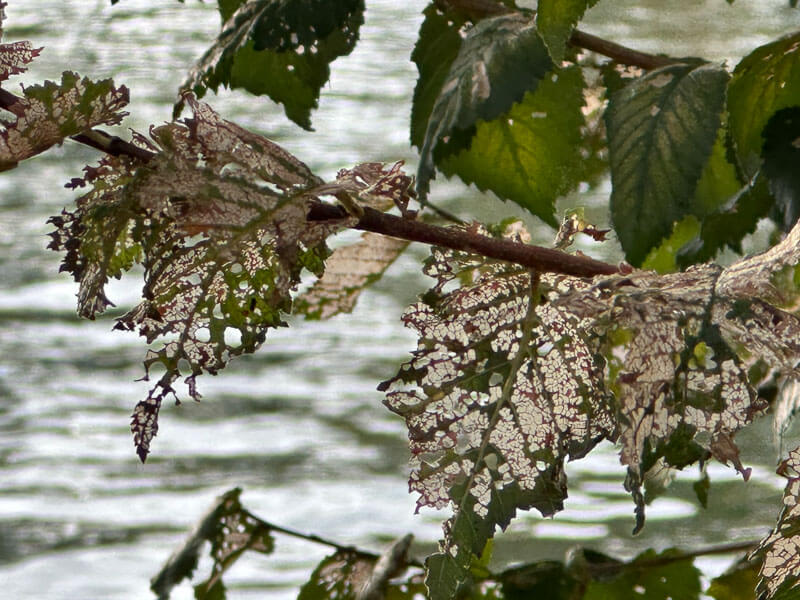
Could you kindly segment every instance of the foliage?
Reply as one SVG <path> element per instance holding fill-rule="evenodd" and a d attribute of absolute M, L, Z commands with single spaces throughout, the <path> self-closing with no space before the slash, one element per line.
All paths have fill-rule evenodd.
<path fill-rule="evenodd" d="M 563 562 L 548 560 L 494 573 L 488 569 L 492 537 L 524 509 L 551 515 L 561 509 L 568 487 L 563 463 L 584 457 L 603 439 L 617 444 L 635 506 L 637 531 L 644 525 L 644 485 L 653 474 L 715 459 L 749 478 L 733 437 L 769 408 L 768 388 L 794 389 L 800 358 L 800 236 L 797 164 L 800 111 L 798 32 L 756 48 L 732 69 L 699 59 L 648 55 L 589 37 L 574 27 L 594 1 L 540 1 L 538 14 L 507 0 L 440 0 L 428 5 L 412 58 L 419 72 L 412 108 L 410 139 L 421 150 L 416 183 L 396 164 L 361 162 L 326 183 L 298 158 L 269 140 L 224 119 L 196 97 L 220 86 L 239 87 L 282 103 L 288 117 L 307 130 L 332 61 L 354 49 L 365 6 L 360 0 L 332 3 L 310 0 L 218 0 L 222 32 L 183 84 L 176 114 L 186 105 L 193 114 L 122 141 L 92 128 L 121 122 L 128 89 L 65 72 L 61 82 L 26 87 L 21 97 L 0 89 L 0 104 L 16 117 L 0 130 L 0 168 L 7 169 L 69 137 L 106 153 L 67 187 L 87 188 L 74 207 L 53 218 L 52 248 L 63 253 L 62 266 L 79 284 L 78 313 L 92 319 L 112 305 L 104 287 L 140 264 L 145 272 L 141 303 L 117 319 L 116 329 L 135 330 L 148 342 L 144 373 L 163 373 L 134 411 L 131 427 L 140 460 L 150 453 L 162 403 L 182 377 L 190 398 L 199 399 L 197 376 L 219 373 L 234 356 L 254 352 L 294 312 L 315 320 L 350 311 L 363 289 L 379 278 L 412 240 L 433 246 L 423 270 L 435 283 L 402 317 L 418 336 L 417 348 L 395 376 L 381 384 L 386 406 L 406 420 L 411 450 L 410 490 L 419 494 L 418 505 L 452 509 L 439 549 L 424 562 L 424 591 L 433 599 L 523 597 L 535 593 L 555 598 L 698 598 L 702 588 L 692 553 L 648 551 L 626 562 L 578 548 Z M 431 205 L 436 170 L 516 203 L 548 224 L 556 225 L 555 199 L 584 183 L 596 181 L 606 155 L 611 182 L 610 215 L 627 261 L 663 273 L 598 262 L 568 248 L 579 231 L 603 241 L 606 232 L 584 222 L 578 211 L 566 217 L 553 248 L 536 247 L 520 222 L 464 223 Z M 246 549 L 272 553 L 274 531 L 297 535 L 246 512 L 234 490 L 224 495 L 152 585 L 161 598 L 195 570 L 203 540 L 210 541 L 214 564 L 209 578 L 195 587 L 197 598 L 224 598 L 223 573 Z M 407 557 L 410 538 L 398 541 L 383 557 L 300 534 L 336 548 L 301 590 L 301 598 L 406 598 L 422 591 L 421 563 Z M 800 449 L 793 449 L 777 471 L 788 479 L 778 524 L 742 565 L 712 583 L 706 593 L 717 598 L 737 598 L 736 582 L 755 582 L 760 599 L 796 596 Z M 764 215 L 775 225 L 771 249 L 727 264 L 702 263 L 726 247 L 736 252 Z M 39 54 L 28 41 L 0 45 L 0 81 L 20 72 Z M 328 239 L 345 228 L 367 231 L 359 241 L 330 252 Z M 796 401 L 780 397 L 775 404 L 789 414 Z M 419 569 L 400 584 L 393 579 L 408 567 Z M 459 223 L 446 227 L 435 221 L 443 215 Z M 708 494 L 706 478 L 698 484 L 698 496 Z"/>

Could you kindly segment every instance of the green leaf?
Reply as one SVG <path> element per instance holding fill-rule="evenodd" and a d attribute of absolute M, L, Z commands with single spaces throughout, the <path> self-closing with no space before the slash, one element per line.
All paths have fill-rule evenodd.
<path fill-rule="evenodd" d="M 678 259 L 678 252 L 686 245 L 699 237 L 701 225 L 695 216 L 690 215 L 675 223 L 671 235 L 663 240 L 661 244 L 650 251 L 640 267 L 646 270 L 654 270 L 660 273 L 670 273 L 680 270 Z"/>
<path fill-rule="evenodd" d="M 525 565 L 507 570 L 500 574 L 499 578 L 502 584 L 502 590 L 506 600 L 527 600 L 533 598 L 545 598 L 549 600 L 569 600 L 574 597 L 575 590 L 579 585 L 579 581 L 574 578 L 565 567 L 563 563 L 555 561 L 542 561 L 536 563 Z"/>
<path fill-rule="evenodd" d="M 713 580 L 705 593 L 716 600 L 753 600 L 758 579 L 759 564 L 755 561 L 740 560 L 723 574 Z"/>
<path fill-rule="evenodd" d="M 711 64 L 679 63 L 655 70 L 634 81 L 612 96 L 605 117 L 608 134 L 612 183 L 611 208 L 612 219 L 628 261 L 635 265 L 641 264 L 648 252 L 672 231 L 673 223 L 696 210 L 692 201 L 698 181 L 711 154 L 720 124 L 728 75 L 723 68 Z"/>
<path fill-rule="evenodd" d="M 729 113 L 730 133 L 737 155 L 740 167 L 748 179 L 754 176 L 760 165 L 763 145 L 762 131 L 772 115 L 782 108 L 800 105 L 800 32 L 796 32 L 760 47 L 739 62 L 734 71 L 727 93 L 727 109 Z"/>
<path fill-rule="evenodd" d="M 700 571 L 693 565 L 692 559 L 679 560 L 660 565 L 660 561 L 679 557 L 680 553 L 675 550 L 667 550 L 659 554 L 653 550 L 647 550 L 636 557 L 634 561 L 625 566 L 620 576 L 609 582 L 592 581 L 587 586 L 583 600 L 699 600 L 701 589 Z"/>
<path fill-rule="evenodd" d="M 434 4 L 430 4 L 424 11 L 425 18 L 421 26 L 417 42 L 411 56 L 412 61 L 416 64 L 419 74 L 415 88 L 411 114 L 410 135 L 411 144 L 422 149 L 431 113 L 450 71 L 451 65 L 458 55 L 462 40 L 459 31 L 465 22 L 451 13 L 445 14 Z"/>
<path fill-rule="evenodd" d="M 767 178 L 770 191 L 775 200 L 772 217 L 782 230 L 789 231 L 800 216 L 800 147 L 798 143 L 800 136 L 800 106 L 778 110 L 769 120 L 763 130 L 764 145 L 762 149 L 763 171 Z"/>
<path fill-rule="evenodd" d="M 191 90 L 201 98 L 208 89 L 217 90 L 221 85 L 231 88 L 243 88 L 256 95 L 268 95 L 273 101 L 283 104 L 288 117 L 305 129 L 311 129 L 310 112 L 317 107 L 320 90 L 330 76 L 329 64 L 338 57 L 349 54 L 356 44 L 363 19 L 364 0 L 344 0 L 332 3 L 319 0 L 252 0 L 238 6 L 225 22 L 217 39 L 192 70 L 180 89 Z M 226 2 L 219 5 L 223 18 L 236 5 Z M 176 116 L 184 106 L 180 101 L 175 108 Z"/>
<path fill-rule="evenodd" d="M 531 18 L 521 13 L 511 13 L 483 20 L 469 30 L 434 103 L 426 128 L 420 158 L 418 177 L 418 191 L 423 198 L 427 195 L 430 180 L 434 177 L 434 166 L 447 156 L 469 147 L 479 120 L 490 121 L 505 113 L 528 92 L 535 89 L 543 77 L 552 67 L 552 62 Z"/>
<path fill-rule="evenodd" d="M 538 4 L 537 17 L 537 26 L 555 64 L 559 64 L 564 60 L 566 44 L 574 28 L 583 15 L 587 8 L 595 5 L 599 0 L 540 0 Z"/>
<path fill-rule="evenodd" d="M 479 121 L 470 147 L 440 160 L 440 168 L 448 176 L 457 175 L 467 183 L 473 183 L 483 191 L 490 190 L 505 200 L 512 200 L 552 226 L 557 226 L 554 207 L 555 199 L 576 187 L 582 177 L 581 130 L 585 120 L 581 111 L 584 103 L 582 73 L 576 65 L 556 72 L 544 78 L 534 92 L 529 92 L 505 114 L 493 121 Z"/>

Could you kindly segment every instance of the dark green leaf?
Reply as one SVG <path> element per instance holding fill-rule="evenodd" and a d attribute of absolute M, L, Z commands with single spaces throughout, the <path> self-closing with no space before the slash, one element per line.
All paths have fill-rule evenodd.
<path fill-rule="evenodd" d="M 671 561 L 670 559 L 679 557 L 680 553 L 674 550 L 667 550 L 659 554 L 652 550 L 648 550 L 636 557 L 634 561 L 625 566 L 621 575 L 611 582 L 592 581 L 587 586 L 582 600 L 697 600 L 700 596 L 701 587 L 700 572 L 693 564 L 692 559 Z M 659 561 L 670 561 L 663 564 Z"/>
<path fill-rule="evenodd" d="M 577 186 L 583 175 L 583 163 L 580 151 L 581 128 L 584 124 L 583 107 L 583 79 L 579 67 L 573 66 L 553 73 L 543 79 L 534 92 L 528 92 L 520 102 L 512 106 L 509 112 L 492 121 L 479 121 L 470 147 L 440 160 L 440 168 L 448 176 L 455 174 L 468 183 L 475 183 L 480 190 L 490 190 L 505 200 L 511 200 L 530 211 L 552 226 L 557 225 L 554 213 L 554 200 Z"/>
<path fill-rule="evenodd" d="M 302 127 L 311 129 L 310 111 L 317 106 L 320 90 L 330 76 L 329 64 L 338 57 L 349 54 L 355 46 L 363 19 L 364 0 L 344 0 L 332 3 L 321 0 L 253 0 L 237 6 L 227 2 L 219 5 L 223 18 L 233 7 L 236 11 L 226 20 L 216 41 L 195 66 L 182 86 L 183 90 L 192 90 L 201 98 L 209 88 L 216 91 L 220 85 L 232 88 L 243 88 L 257 95 L 267 95 L 276 102 L 283 104 L 288 117 Z M 179 113 L 183 106 L 179 102 L 174 112 Z"/>
<path fill-rule="evenodd" d="M 703 508 L 707 508 L 708 502 L 708 496 L 710 488 L 710 479 L 707 472 L 704 471 L 699 479 L 693 483 L 693 490 L 700 504 Z"/>
<path fill-rule="evenodd" d="M 445 15 L 434 4 L 430 4 L 424 11 L 425 18 L 421 26 L 418 39 L 411 57 L 417 67 L 419 74 L 415 89 L 411 112 L 410 139 L 412 144 L 421 149 L 425 140 L 425 134 L 431 113 L 461 46 L 462 40 L 459 30 L 464 25 L 464 21 L 449 13 Z"/>
<path fill-rule="evenodd" d="M 737 65 L 730 83 L 727 96 L 727 109 L 729 113 L 730 134 L 738 157 L 739 165 L 747 178 L 753 177 L 760 166 L 763 142 L 762 132 L 770 117 L 777 111 L 783 108 L 800 105 L 800 32 L 796 32 L 758 48 L 746 57 Z"/>
<path fill-rule="evenodd" d="M 599 0 L 539 0 L 537 14 L 537 26 L 555 64 L 560 64 L 565 55 L 565 46 L 574 28 L 583 15 L 586 9 L 596 4 Z"/>
<path fill-rule="evenodd" d="M 763 171 L 767 178 L 770 191 L 775 200 L 772 218 L 782 230 L 789 231 L 800 216 L 800 106 L 778 110 L 769 120 L 763 130 L 764 145 L 762 149 Z"/>
<path fill-rule="evenodd" d="M 542 78 L 552 67 L 552 62 L 531 18 L 521 13 L 512 13 L 483 20 L 469 30 L 434 103 L 426 128 L 421 152 L 418 176 L 418 190 L 422 198 L 428 193 L 430 180 L 434 177 L 434 166 L 447 156 L 469 147 L 479 120 L 490 121 L 505 113 L 529 91 L 534 90 Z"/>
<path fill-rule="evenodd" d="M 679 63 L 653 71 L 633 82 L 612 96 L 605 118 L 608 135 L 612 182 L 611 211 L 614 224 L 628 261 L 640 265 L 649 250 L 670 234 L 674 223 L 695 210 L 692 199 L 717 137 L 728 76 L 725 70 L 715 64 Z"/>
<path fill-rule="evenodd" d="M 740 560 L 722 575 L 712 580 L 710 585 L 705 594 L 717 600 L 753 600 L 755 596 L 755 590 L 758 579 L 759 563 L 755 561 Z"/>
<path fill-rule="evenodd" d="M 574 590 L 579 586 L 579 581 L 572 576 L 561 562 L 551 561 L 543 561 L 537 563 L 529 564 L 504 571 L 499 577 L 502 584 L 502 590 L 506 600 L 527 600 L 533 598 L 541 598 L 551 600 L 569 600 L 574 597 Z"/>

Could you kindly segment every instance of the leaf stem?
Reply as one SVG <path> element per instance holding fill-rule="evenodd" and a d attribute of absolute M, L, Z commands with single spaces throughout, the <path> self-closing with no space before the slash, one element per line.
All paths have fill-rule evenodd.
<path fill-rule="evenodd" d="M 619 63 L 631 66 L 639 67 L 646 70 L 651 70 L 675 63 L 676 59 L 663 55 L 653 55 L 623 46 L 614 42 L 575 29 L 569 40 L 570 44 L 605 56 Z"/>

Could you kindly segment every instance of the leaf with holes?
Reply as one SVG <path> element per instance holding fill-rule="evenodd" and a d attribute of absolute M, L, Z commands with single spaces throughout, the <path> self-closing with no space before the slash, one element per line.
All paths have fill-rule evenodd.
<path fill-rule="evenodd" d="M 711 154 L 720 124 L 728 75 L 722 67 L 708 64 L 681 63 L 663 67 L 633 81 L 612 96 L 605 116 L 608 138 L 612 184 L 611 211 L 614 224 L 628 261 L 635 265 L 641 264 L 650 249 L 656 246 L 672 231 L 673 223 L 694 212 L 693 199 L 698 181 Z"/>
<path fill-rule="evenodd" d="M 417 189 L 422 197 L 426 195 L 437 164 L 444 158 L 470 147 L 478 121 L 491 121 L 505 113 L 528 92 L 534 90 L 544 76 L 552 67 L 552 62 L 530 16 L 522 13 L 511 13 L 482 20 L 468 31 L 430 110 L 421 150 Z M 432 69 L 433 81 L 438 82 L 440 73 Z M 422 57 L 426 46 L 414 50 Z M 415 112 L 415 125 L 423 112 Z M 452 29 L 448 27 L 446 40 L 450 40 Z M 428 89 L 433 90 L 437 87 L 432 81 Z M 446 44 L 447 51 L 452 45 Z"/>
<path fill-rule="evenodd" d="M 28 41 L 20 41 L 22 42 L 4 43 L 0 44 L 0 81 L 3 81 L 12 75 L 21 73 L 27 70 L 26 65 L 41 53 L 42 48 L 33 48 L 32 44 Z M 3 37 L 2 23 L 5 19 L 5 8 L 8 4 L 0 1 L 0 40 Z"/>
<path fill-rule="evenodd" d="M 604 401 L 603 370 L 578 320 L 543 301 L 545 290 L 525 268 L 483 260 L 471 255 L 435 249 L 425 271 L 438 280 L 436 286 L 426 294 L 425 301 L 409 307 L 402 320 L 417 331 L 420 338 L 415 357 L 391 380 L 383 383 L 388 408 L 406 418 L 413 456 L 410 489 L 419 493 L 418 506 L 453 507 L 455 513 L 446 525 L 440 552 L 427 559 L 427 583 L 433 598 L 453 597 L 460 583 L 468 579 L 472 556 L 480 554 L 497 525 L 504 528 L 519 509 L 537 508 L 545 516 L 560 510 L 566 493 L 563 460 L 583 456 L 599 439 L 612 435 L 611 415 Z M 462 279 L 468 282 L 450 293 L 444 289 Z M 601 400 L 591 408 L 584 399 L 591 395 Z"/>
<path fill-rule="evenodd" d="M 217 90 L 220 85 L 231 88 L 243 88 L 256 95 L 268 95 L 273 101 L 283 104 L 287 116 L 303 128 L 311 130 L 310 111 L 317 107 L 320 90 L 330 77 L 329 64 L 338 57 L 349 54 L 355 46 L 363 20 L 364 0 L 344 0 L 332 3 L 319 0 L 241 0 L 233 3 L 220 3 L 220 9 L 224 22 L 218 38 L 194 67 L 181 87 L 202 97 L 208 89 Z M 180 102 L 175 109 L 176 117 L 183 108 Z"/>
<path fill-rule="evenodd" d="M 125 85 L 117 88 L 110 79 L 95 82 L 65 70 L 60 84 L 48 81 L 43 84 L 24 88 L 24 94 L 12 111 L 18 116 L 15 120 L 0 127 L 0 170 L 12 169 L 20 161 L 42 152 L 55 144 L 60 144 L 66 138 L 101 124 L 112 125 L 118 124 L 127 113 L 120 111 L 129 102 L 129 94 Z"/>
<path fill-rule="evenodd" d="M 800 520 L 800 448 L 795 448 L 781 464 L 777 472 L 788 480 L 783 497 L 783 508 L 774 531 L 761 541 L 758 548 L 753 552 L 753 557 L 762 557 L 762 563 L 757 591 L 768 599 L 782 597 L 792 589 L 795 595 L 800 584 L 800 528 L 798 524 Z"/>
<path fill-rule="evenodd" d="M 583 457 L 601 438 L 619 442 L 621 462 L 628 467 L 626 486 L 636 500 L 637 530 L 644 524 L 643 480 L 650 469 L 681 468 L 712 456 L 748 477 L 732 438 L 767 407 L 754 391 L 762 378 L 793 374 L 800 361 L 800 320 L 793 312 L 800 290 L 790 275 L 800 260 L 800 225 L 783 241 L 765 253 L 742 260 L 726 268 L 708 265 L 665 276 L 642 272 L 585 280 L 567 276 L 533 275 L 523 268 L 464 253 L 435 248 L 425 269 L 438 283 L 404 314 L 404 321 L 420 336 L 416 352 L 394 378 L 382 384 L 388 408 L 406 418 L 412 455 L 410 489 L 420 495 L 417 506 L 452 507 L 454 516 L 445 524 L 440 550 L 427 561 L 427 584 L 433 598 L 450 598 L 467 578 L 473 554 L 478 556 L 497 526 L 506 527 L 518 509 L 536 508 L 546 516 L 560 509 L 567 490 L 562 461 Z"/>
<path fill-rule="evenodd" d="M 138 257 L 146 269 L 143 302 L 118 319 L 117 329 L 136 330 L 150 342 L 166 338 L 162 347 L 150 350 L 144 360 L 148 373 L 158 363 L 165 372 L 146 400 L 137 404 L 131 425 L 140 459 L 144 460 L 157 430 L 157 417 L 162 400 L 173 391 L 172 383 L 183 373 L 192 398 L 198 398 L 194 377 L 204 372 L 217 373 L 234 356 L 255 350 L 264 341 L 267 329 L 283 325 L 283 316 L 291 310 L 291 294 L 304 267 L 320 275 L 328 253 L 324 240 L 348 220 L 315 224 L 306 220 L 309 202 L 316 197 L 307 190 L 324 184 L 307 166 L 271 142 L 222 119 L 206 105 L 188 97 L 195 118 L 154 128 L 151 142 L 137 135 L 137 142 L 155 154 L 145 165 L 126 159 L 106 159 L 98 169 L 88 169 L 86 179 L 72 184 L 90 183 L 94 189 L 78 200 L 78 210 L 53 219 L 57 227 L 51 248 L 67 251 L 63 266 L 80 282 L 79 313 L 90 318 L 109 304 L 103 290 L 109 276 L 118 276 Z"/>

